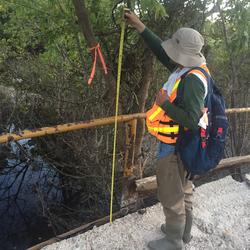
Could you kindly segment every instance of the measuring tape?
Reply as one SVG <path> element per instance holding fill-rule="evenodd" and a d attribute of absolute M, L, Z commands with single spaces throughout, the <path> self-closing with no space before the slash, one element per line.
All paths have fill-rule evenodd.
<path fill-rule="evenodd" d="M 121 22 L 121 27 L 120 44 L 118 60 L 117 84 L 116 103 L 115 116 L 114 137 L 113 148 L 113 153 L 112 168 L 111 187 L 110 207 L 110 224 L 112 224 L 113 204 L 114 189 L 115 173 L 115 169 L 116 151 L 117 131 L 117 121 L 119 102 L 120 86 L 121 76 L 121 72 L 122 60 L 124 43 L 125 25 L 125 23 L 123 19 Z"/>

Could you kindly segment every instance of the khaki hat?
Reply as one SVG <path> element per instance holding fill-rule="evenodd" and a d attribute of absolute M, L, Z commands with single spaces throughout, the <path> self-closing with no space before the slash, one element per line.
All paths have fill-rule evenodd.
<path fill-rule="evenodd" d="M 204 44 L 204 40 L 201 34 L 197 31 L 191 28 L 180 28 L 173 34 L 171 39 L 165 41 L 161 44 L 163 48 L 169 57 L 175 62 L 185 67 L 196 67 L 206 62 L 205 58 L 201 52 L 201 50 Z"/>

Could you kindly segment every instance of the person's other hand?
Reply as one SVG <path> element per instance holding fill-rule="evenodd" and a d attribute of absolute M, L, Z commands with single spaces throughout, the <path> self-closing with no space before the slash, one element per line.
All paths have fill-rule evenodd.
<path fill-rule="evenodd" d="M 169 100 L 169 97 L 167 91 L 163 89 L 161 89 L 157 95 L 156 98 L 155 103 L 159 106 L 160 106 L 167 100 Z"/>
<path fill-rule="evenodd" d="M 141 21 L 137 15 L 133 12 L 129 10 L 125 10 L 124 15 L 125 20 L 128 25 L 129 23 L 132 27 L 136 28 L 139 33 L 141 33 L 145 28 L 145 26 Z"/>

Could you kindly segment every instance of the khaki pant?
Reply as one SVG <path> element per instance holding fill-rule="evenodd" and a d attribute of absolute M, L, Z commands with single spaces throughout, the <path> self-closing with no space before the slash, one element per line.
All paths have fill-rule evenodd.
<path fill-rule="evenodd" d="M 179 156 L 172 152 L 171 154 L 158 160 L 156 168 L 156 172 L 158 188 L 158 198 L 162 204 L 164 213 L 166 218 L 166 225 L 173 225 L 178 224 L 185 219 L 186 210 L 192 211 L 192 192 L 193 194 L 192 182 L 186 178 L 187 173 L 181 161 Z M 186 225 L 184 223 L 183 227 Z"/>

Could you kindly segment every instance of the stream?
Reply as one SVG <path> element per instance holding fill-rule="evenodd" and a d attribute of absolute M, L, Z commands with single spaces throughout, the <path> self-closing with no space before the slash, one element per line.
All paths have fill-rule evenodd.
<path fill-rule="evenodd" d="M 15 142 L 10 142 L 11 153 L 11 157 L 6 159 L 6 163 L 4 166 L 0 166 L 0 221 L 1 225 L 0 230 L 0 250 L 10 250 L 14 249 L 21 250 L 25 249 L 54 236 L 52 228 L 47 220 L 43 215 L 43 211 L 46 205 L 46 202 L 43 203 L 44 199 L 55 201 L 60 201 L 62 197 L 61 192 L 53 186 L 58 184 L 59 180 L 57 173 L 52 169 L 48 167 L 40 157 L 31 158 L 31 152 L 35 147 L 30 140 L 22 140 L 17 143 Z"/>

